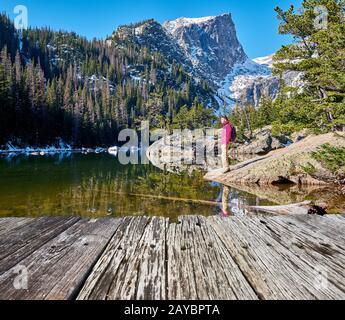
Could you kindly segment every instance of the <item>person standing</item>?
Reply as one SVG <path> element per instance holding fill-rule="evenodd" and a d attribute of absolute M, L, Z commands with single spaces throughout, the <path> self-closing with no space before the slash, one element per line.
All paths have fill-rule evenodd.
<path fill-rule="evenodd" d="M 225 115 L 221 117 L 221 123 L 223 127 L 222 129 L 221 142 L 221 149 L 222 169 L 222 173 L 226 173 L 230 171 L 229 160 L 229 158 L 228 154 L 232 137 L 232 127 L 227 117 Z"/>

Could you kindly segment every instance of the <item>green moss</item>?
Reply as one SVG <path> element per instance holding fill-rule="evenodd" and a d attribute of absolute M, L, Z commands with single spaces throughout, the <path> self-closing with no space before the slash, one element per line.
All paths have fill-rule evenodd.
<path fill-rule="evenodd" d="M 312 153 L 313 158 L 321 163 L 323 167 L 327 168 L 329 170 L 333 173 L 337 171 L 341 168 L 345 166 L 345 148 L 343 147 L 339 147 L 329 145 L 331 144 L 326 144 L 319 147 L 317 151 Z"/>
<path fill-rule="evenodd" d="M 311 175 L 315 174 L 316 170 L 316 169 L 312 164 L 308 162 L 305 166 L 301 165 L 302 170 L 309 175 Z"/>

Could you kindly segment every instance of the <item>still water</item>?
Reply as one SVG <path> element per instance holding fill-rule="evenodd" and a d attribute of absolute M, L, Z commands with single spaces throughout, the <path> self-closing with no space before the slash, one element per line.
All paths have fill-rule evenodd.
<path fill-rule="evenodd" d="M 195 173 L 191 175 L 166 173 L 150 165 L 122 165 L 118 162 L 117 158 L 107 154 L 71 154 L 68 156 L 64 155 L 48 156 L 19 156 L 11 158 L 0 157 L 0 216 L 80 215 L 86 217 L 140 215 L 155 215 L 175 218 L 180 215 L 188 214 L 209 215 L 217 214 L 223 210 L 222 200 L 223 188 L 220 184 L 204 182 L 202 173 Z M 244 206 L 251 204 L 268 204 L 268 201 L 263 201 L 253 195 L 233 189 L 228 196 L 227 201 L 236 213 L 240 214 L 245 212 Z"/>
<path fill-rule="evenodd" d="M 241 189 L 229 188 L 218 184 L 204 181 L 202 172 L 195 172 L 193 175 L 166 173 L 151 165 L 122 165 L 118 162 L 117 158 L 107 154 L 72 154 L 68 155 L 42 156 L 19 156 L 11 158 L 0 157 L 0 217 L 28 217 L 64 215 L 78 215 L 84 217 L 121 216 L 136 215 L 163 216 L 175 219 L 181 215 L 204 215 L 227 214 L 241 215 L 249 213 L 246 208 L 249 205 L 267 205 L 300 201 L 307 199 L 317 199 L 330 193 L 316 189 L 309 191 L 297 189 Z M 336 198 L 336 203 L 344 203 L 343 199 Z M 333 190 L 330 197 L 334 198 Z"/>

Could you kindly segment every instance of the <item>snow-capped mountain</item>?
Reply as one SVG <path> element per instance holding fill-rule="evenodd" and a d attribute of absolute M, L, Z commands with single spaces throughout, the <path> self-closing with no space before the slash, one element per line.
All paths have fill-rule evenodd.
<path fill-rule="evenodd" d="M 219 16 L 200 18 L 181 18 L 172 21 L 168 21 L 161 25 L 153 19 L 144 21 L 140 23 L 119 27 L 113 34 L 112 38 L 114 41 L 121 40 L 130 41 L 145 46 L 154 51 L 159 51 L 172 61 L 175 61 L 183 65 L 186 70 L 195 76 L 208 81 L 212 85 L 217 84 L 223 80 L 233 69 L 235 65 L 245 63 L 248 59 L 237 37 L 235 26 L 230 14 L 224 14 Z"/>
<path fill-rule="evenodd" d="M 174 61 L 182 65 L 186 71 L 193 75 L 196 80 L 201 79 L 206 80 L 215 90 L 215 96 L 221 108 L 226 100 L 231 108 L 235 103 L 246 104 L 251 104 L 258 106 L 263 96 L 268 96 L 273 99 L 278 95 L 280 82 L 278 78 L 272 76 L 273 60 L 274 54 L 264 57 L 257 58 L 253 60 L 249 59 L 237 37 L 236 27 L 229 12 L 218 16 L 214 16 L 199 18 L 180 18 L 166 22 L 162 25 L 152 19 L 136 24 L 119 27 L 113 34 L 113 40 L 128 40 L 149 48 L 154 51 L 159 51 L 167 57 L 170 61 Z M 293 85 L 300 84 L 300 75 L 285 74 L 286 80 Z"/>
<path fill-rule="evenodd" d="M 180 18 L 176 20 L 164 22 L 163 26 L 167 32 L 178 44 L 183 51 L 186 57 L 191 63 L 195 71 L 202 75 L 207 79 L 213 82 L 219 81 L 225 78 L 232 70 L 236 64 L 242 64 L 248 59 L 237 37 L 235 25 L 230 14 L 222 14 L 224 15 L 201 18 Z"/>
<path fill-rule="evenodd" d="M 234 101 L 243 104 L 250 104 L 258 107 L 263 97 L 268 97 L 272 99 L 276 98 L 279 92 L 281 81 L 282 80 L 286 86 L 290 87 L 299 88 L 299 92 L 303 91 L 304 86 L 303 73 L 294 71 L 284 72 L 281 79 L 278 77 L 272 75 L 272 71 L 274 62 L 273 60 L 274 54 L 267 56 L 254 59 L 241 66 L 241 70 L 239 72 L 235 69 L 226 79 L 223 83 L 221 91 L 225 96 L 229 96 Z M 262 68 L 258 67 L 259 64 Z"/>
<path fill-rule="evenodd" d="M 279 79 L 272 77 L 273 55 L 252 60 L 249 59 L 237 37 L 236 28 L 232 18 L 231 14 L 227 13 L 222 15 L 200 18 L 180 18 L 176 20 L 165 22 L 163 26 L 167 32 L 178 44 L 193 67 L 194 74 L 201 74 L 203 78 L 213 84 L 217 92 L 216 97 L 221 108 L 226 100 L 227 105 L 231 107 L 236 103 L 240 103 L 244 104 L 248 103 L 258 106 L 263 96 L 276 97 L 279 87 Z"/>

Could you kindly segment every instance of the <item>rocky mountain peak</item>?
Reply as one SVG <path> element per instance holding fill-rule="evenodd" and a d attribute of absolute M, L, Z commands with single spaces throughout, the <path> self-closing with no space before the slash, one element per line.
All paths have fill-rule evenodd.
<path fill-rule="evenodd" d="M 215 21 L 215 20 L 219 20 L 224 18 L 226 19 L 230 18 L 231 20 L 231 13 L 227 13 L 219 16 L 213 16 L 197 18 L 192 18 L 182 17 L 175 20 L 165 22 L 163 26 L 167 29 L 169 33 L 174 34 L 178 28 L 182 26 L 187 27 L 193 25 L 197 25 L 208 24 Z"/>
<path fill-rule="evenodd" d="M 248 59 L 237 37 L 235 25 L 230 14 L 227 13 L 222 15 L 200 18 L 180 18 L 176 20 L 164 22 L 163 26 L 169 35 L 177 42 L 184 52 L 186 56 L 191 62 L 194 68 L 201 74 L 208 75 L 213 82 L 221 80 L 231 71 L 234 65 L 245 62 Z"/>

